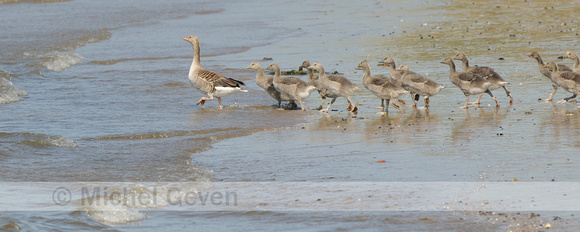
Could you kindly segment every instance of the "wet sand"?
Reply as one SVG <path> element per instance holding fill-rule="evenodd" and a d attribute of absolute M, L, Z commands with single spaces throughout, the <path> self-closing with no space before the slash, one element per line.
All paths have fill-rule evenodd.
<path fill-rule="evenodd" d="M 578 111 L 555 108 L 550 104 L 540 103 L 531 109 L 518 109 L 512 106 L 498 109 L 494 107 L 464 110 L 429 110 L 428 117 L 423 110 L 411 110 L 407 113 L 394 116 L 382 116 L 362 113 L 355 116 L 345 113 L 325 114 L 311 118 L 311 123 L 288 129 L 260 132 L 245 137 L 235 138 L 215 144 L 213 149 L 201 153 L 193 159 L 210 165 L 213 170 L 224 168 L 216 174 L 216 178 L 226 181 L 272 180 L 283 181 L 450 181 L 511 181 L 515 179 L 522 181 L 574 181 L 574 175 L 566 167 L 574 167 L 578 162 L 574 154 L 578 148 L 575 141 L 576 130 L 578 117 Z M 249 154 L 254 162 L 247 163 L 233 162 L 243 154 Z M 549 130 L 544 119 L 533 116 L 551 113 Z M 258 141 L 265 145 L 259 150 L 244 141 Z M 384 159 L 385 163 L 375 163 Z"/>

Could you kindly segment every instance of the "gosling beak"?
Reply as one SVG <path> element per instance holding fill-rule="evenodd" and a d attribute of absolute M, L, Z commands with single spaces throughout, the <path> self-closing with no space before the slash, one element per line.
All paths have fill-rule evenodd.
<path fill-rule="evenodd" d="M 183 38 L 183 40 L 188 41 L 188 38 Z"/>

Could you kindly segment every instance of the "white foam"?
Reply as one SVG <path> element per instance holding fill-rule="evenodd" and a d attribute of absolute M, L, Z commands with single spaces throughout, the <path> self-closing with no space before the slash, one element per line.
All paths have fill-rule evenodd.
<path fill-rule="evenodd" d="M 121 204 L 117 205 L 107 204 L 108 205 L 98 204 L 94 204 L 82 210 L 89 216 L 95 220 L 107 224 L 126 224 L 131 222 L 140 221 L 146 219 L 146 214 L 142 213 L 135 209 L 126 206 Z"/>
<path fill-rule="evenodd" d="M 55 135 L 48 135 L 37 133 L 27 133 L 23 134 L 25 138 L 22 142 L 22 143 L 35 146 L 46 146 L 67 147 L 77 147 L 77 144 L 72 140 L 61 136 Z"/>
<path fill-rule="evenodd" d="M 95 184 L 94 187 L 99 187 L 96 191 L 92 188 L 85 193 L 81 193 L 82 197 L 77 203 L 82 206 L 82 210 L 90 217 L 100 222 L 107 224 L 125 224 L 146 219 L 148 217 L 140 210 L 151 209 L 163 209 L 173 204 L 180 203 L 184 201 L 193 202 L 197 200 L 197 194 L 204 189 L 208 189 L 213 184 L 209 182 L 197 182 L 193 183 L 172 183 L 168 185 L 159 185 L 129 184 L 125 183 L 111 186 L 107 184 Z M 192 193 L 188 195 L 184 195 L 184 193 Z"/>
<path fill-rule="evenodd" d="M 19 96 L 26 96 L 27 92 L 23 90 L 17 88 L 13 86 L 12 82 L 5 78 L 0 78 L 0 104 L 6 104 L 14 102 L 20 101 L 23 99 Z"/>
<path fill-rule="evenodd" d="M 42 144 L 50 146 L 65 147 L 75 147 L 77 146 L 75 142 L 73 140 L 60 136 L 47 136 L 47 138 L 42 139 L 41 142 Z"/>
<path fill-rule="evenodd" d="M 51 71 L 58 72 L 60 72 L 66 70 L 72 66 L 73 65 L 81 63 L 83 57 L 78 54 L 74 52 L 54 52 L 48 55 L 48 56 L 42 64 L 44 67 Z"/>

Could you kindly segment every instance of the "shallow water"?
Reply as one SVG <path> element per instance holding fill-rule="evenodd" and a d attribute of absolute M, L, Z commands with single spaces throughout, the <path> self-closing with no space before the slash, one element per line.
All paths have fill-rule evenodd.
<path fill-rule="evenodd" d="M 573 61 L 556 59 L 580 46 L 577 21 L 564 16 L 580 10 L 577 1 L 476 2 L 470 1 L 364 1 L 353 5 L 348 2 L 284 2 L 122 1 L 112 6 L 100 2 L 80 1 L 0 1 L 0 51 L 0 162 L 2 182 L 303 182 L 573 182 L 578 175 L 580 112 L 575 103 L 562 104 L 538 102 L 537 98 L 546 98 L 552 89 L 550 81 L 539 73 L 537 63 L 526 54 L 538 50 L 545 62 L 553 60 L 571 66 Z M 151 209 L 82 207 L 72 211 L 0 212 L 0 228 L 7 230 L 71 229 L 140 230 L 163 227 L 173 230 L 295 230 L 299 231 L 374 230 L 508 230 L 543 229 L 548 221 L 554 230 L 570 231 L 579 226 L 573 212 L 552 210 L 548 212 L 406 211 L 385 212 L 367 211 L 348 212 L 342 211 L 306 212 L 254 210 L 221 212 L 175 211 L 160 206 Z M 297 69 L 304 59 L 324 64 L 325 70 L 341 72 L 361 89 L 354 99 L 359 105 L 359 114 L 346 113 L 346 101 L 338 99 L 329 113 L 275 110 L 272 99 L 254 83 L 255 72 L 245 69 L 252 61 L 279 63 L 283 70 Z M 354 69 L 365 58 L 372 64 L 373 74 L 387 74 L 388 68 L 374 65 L 387 54 L 397 62 L 446 86 L 438 95 L 432 97 L 430 109 L 399 111 L 390 107 L 388 116 L 377 115 L 379 101 L 359 83 L 362 73 Z M 484 96 L 481 107 L 458 110 L 466 98 L 448 81 L 448 67 L 438 62 L 459 52 L 465 52 L 472 65 L 492 66 L 507 80 L 515 102 L 511 106 L 502 90 L 494 91 L 502 106 L 497 110 L 488 96 Z M 249 91 L 224 98 L 225 110 L 216 109 L 217 101 L 209 101 L 204 108 L 194 104 L 202 96 L 190 87 L 186 74 L 191 63 L 192 49 L 182 38 L 193 34 L 200 36 L 203 66 L 245 82 Z M 317 107 L 321 99 L 314 93 L 305 103 L 308 108 Z M 560 88 L 554 99 L 558 100 L 571 95 Z"/>

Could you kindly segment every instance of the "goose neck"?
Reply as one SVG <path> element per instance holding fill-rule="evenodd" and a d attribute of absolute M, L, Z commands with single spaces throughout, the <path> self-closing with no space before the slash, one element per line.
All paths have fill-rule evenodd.
<path fill-rule="evenodd" d="M 265 74 L 263 68 L 259 67 L 257 70 L 257 77 L 263 77 Z"/>
<path fill-rule="evenodd" d="M 313 81 L 314 77 L 314 73 L 313 69 L 307 68 L 307 73 L 309 82 Z"/>
<path fill-rule="evenodd" d="M 363 68 L 364 73 L 363 74 L 363 80 L 365 80 L 371 77 L 372 76 L 370 68 L 371 67 L 365 66 Z"/>
<path fill-rule="evenodd" d="M 470 66 L 469 67 L 469 62 L 467 58 L 466 57 L 462 57 L 462 59 L 461 59 L 463 63 L 463 69 L 464 71 L 468 70 Z"/>
<path fill-rule="evenodd" d="M 369 76 L 373 75 L 371 73 L 371 71 L 370 66 L 367 64 L 363 66 L 364 74 L 364 75 Z"/>
<path fill-rule="evenodd" d="M 192 67 L 200 67 L 200 47 L 198 43 L 192 43 L 193 51 L 193 58 Z"/>
<path fill-rule="evenodd" d="M 391 62 L 390 64 L 389 62 L 390 70 L 391 71 L 398 71 L 396 70 L 396 66 L 395 62 Z"/>
<path fill-rule="evenodd" d="M 450 62 L 449 64 L 450 68 L 450 72 L 453 74 L 456 73 L 456 68 L 454 62 Z"/>
<path fill-rule="evenodd" d="M 541 57 L 539 56 L 535 57 L 536 61 L 537 59 L 538 64 L 543 65 L 545 65 Z"/>
<path fill-rule="evenodd" d="M 323 67 L 321 66 L 320 65 L 318 70 L 321 75 L 326 73 L 325 72 L 325 71 Z"/>
<path fill-rule="evenodd" d="M 273 67 L 273 69 L 271 70 L 273 70 L 275 74 L 273 78 L 276 80 L 279 80 L 277 81 L 281 80 L 281 73 L 280 68 L 276 66 L 277 67 Z"/>

